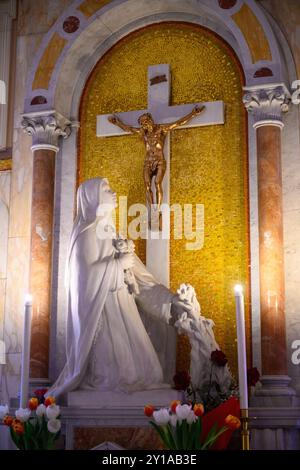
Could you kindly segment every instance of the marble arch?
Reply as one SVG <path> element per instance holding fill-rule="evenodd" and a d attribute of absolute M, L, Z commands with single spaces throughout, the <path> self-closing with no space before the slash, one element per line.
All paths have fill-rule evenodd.
<path fill-rule="evenodd" d="M 131 32 L 144 26 L 157 22 L 177 20 L 200 24 L 215 32 L 228 42 L 236 53 L 244 70 L 247 86 L 254 86 L 269 83 L 279 83 L 289 78 L 285 59 L 280 49 L 271 25 L 263 11 L 254 0 L 236 0 L 236 2 L 224 2 L 216 0 L 184 1 L 170 0 L 149 2 L 137 0 L 91 1 L 76 0 L 58 19 L 43 39 L 28 77 L 27 92 L 24 109 L 25 113 L 53 109 L 76 121 L 78 112 L 79 90 L 83 88 L 86 79 L 96 62 L 114 43 Z M 261 46 L 257 49 L 255 40 L 258 36 Z M 69 29 L 65 25 L 67 20 L 71 23 Z M 229 8 L 225 5 L 234 5 Z M 72 20 L 75 24 L 72 28 Z"/>

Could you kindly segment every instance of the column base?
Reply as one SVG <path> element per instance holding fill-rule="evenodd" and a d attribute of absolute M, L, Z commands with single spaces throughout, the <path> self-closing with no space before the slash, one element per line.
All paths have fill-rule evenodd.
<path fill-rule="evenodd" d="M 251 397 L 250 402 L 252 407 L 292 407 L 299 406 L 299 397 L 296 396 L 296 391 L 290 386 L 291 378 L 286 375 L 266 375 L 261 377 L 260 381 L 261 383 L 261 387 L 256 389 L 254 395 Z"/>
<path fill-rule="evenodd" d="M 29 383 L 29 392 L 30 396 L 34 396 L 33 391 L 39 389 L 46 389 L 50 388 L 51 382 L 49 378 L 30 378 Z"/>

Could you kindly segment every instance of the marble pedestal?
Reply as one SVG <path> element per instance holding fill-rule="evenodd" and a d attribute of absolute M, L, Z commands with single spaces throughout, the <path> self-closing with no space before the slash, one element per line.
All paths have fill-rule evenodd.
<path fill-rule="evenodd" d="M 296 391 L 290 387 L 291 378 L 286 375 L 265 375 L 260 378 L 261 387 L 256 387 L 255 393 L 250 397 L 250 408 L 249 412 L 250 420 L 250 431 L 251 439 L 250 448 L 254 450 L 299 450 L 300 446 L 300 397 L 296 395 Z"/>
<path fill-rule="evenodd" d="M 300 406 L 299 398 L 296 394 L 296 391 L 290 387 L 291 378 L 286 375 L 266 375 L 261 377 L 260 381 L 261 383 L 261 387 L 256 389 L 254 394 L 251 398 L 251 406 L 258 407 L 291 407 Z"/>
<path fill-rule="evenodd" d="M 140 391 L 129 393 L 125 393 L 106 391 L 101 392 L 95 391 L 78 390 L 73 392 L 68 393 L 67 400 L 68 407 L 90 408 L 109 409 L 117 407 L 127 407 L 132 408 L 143 407 L 148 404 L 151 404 L 156 407 L 165 407 L 169 405 L 171 400 L 182 399 L 182 393 L 176 390 L 165 388 L 167 389 L 161 389 Z"/>
<path fill-rule="evenodd" d="M 149 424 L 149 420 L 144 414 L 143 409 L 146 404 L 151 404 L 157 408 L 169 406 L 170 402 L 175 399 L 182 399 L 182 392 L 171 389 L 161 389 L 157 390 L 148 390 L 129 393 L 103 392 L 79 390 L 68 394 L 67 399 L 67 406 L 62 408 L 62 415 L 64 423 L 66 436 L 66 449 L 81 448 L 77 445 L 80 440 L 85 442 L 86 448 L 91 448 L 102 444 L 102 442 L 107 440 L 112 441 L 111 434 L 115 435 L 117 439 L 113 441 L 117 445 L 121 445 L 118 441 L 118 434 L 132 433 L 132 442 L 136 439 L 139 445 L 149 442 L 149 438 L 148 434 L 153 431 Z M 108 438 L 101 437 L 105 434 L 105 429 L 107 429 Z M 95 435 L 99 435 L 99 441 L 95 441 Z M 121 442 L 122 447 L 127 447 Z"/>
<path fill-rule="evenodd" d="M 300 407 L 265 407 L 261 406 L 259 407 L 250 407 L 249 411 L 250 425 L 250 446 L 251 450 L 300 450 Z"/>

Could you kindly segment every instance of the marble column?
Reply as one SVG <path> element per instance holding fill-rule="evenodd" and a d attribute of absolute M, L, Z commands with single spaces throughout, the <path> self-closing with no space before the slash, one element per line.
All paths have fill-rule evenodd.
<path fill-rule="evenodd" d="M 55 169 L 55 161 L 60 137 L 66 138 L 70 133 L 71 128 L 68 120 L 54 111 L 45 112 L 23 115 L 22 126 L 26 132 L 32 136 L 33 168 L 31 221 L 30 280 L 30 292 L 33 297 L 33 315 L 32 320 L 31 343 L 30 377 L 34 379 L 47 379 L 49 367 L 49 349 L 51 302 L 52 258 L 53 225 L 54 203 Z"/>
<path fill-rule="evenodd" d="M 289 388 L 290 379 L 287 375 L 287 361 L 285 315 L 284 257 L 283 229 L 282 188 L 281 159 L 281 131 L 283 127 L 282 114 L 288 111 L 289 94 L 284 85 L 267 85 L 264 87 L 247 89 L 243 99 L 246 109 L 253 117 L 253 126 L 256 130 L 257 144 L 257 161 L 259 241 L 260 298 L 261 326 L 261 337 L 262 389 L 256 393 L 263 398 L 258 404 L 267 405 L 290 405 L 294 391 Z"/>

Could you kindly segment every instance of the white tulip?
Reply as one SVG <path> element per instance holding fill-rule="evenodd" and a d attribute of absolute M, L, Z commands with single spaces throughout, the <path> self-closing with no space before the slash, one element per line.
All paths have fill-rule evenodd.
<path fill-rule="evenodd" d="M 197 421 L 198 418 L 194 413 L 192 409 L 186 419 L 187 423 L 190 424 L 195 423 L 193 422 Z"/>
<path fill-rule="evenodd" d="M 60 407 L 58 405 L 52 404 L 53 405 L 49 405 L 46 409 L 46 413 L 47 417 L 49 420 L 56 419 L 60 414 Z"/>
<path fill-rule="evenodd" d="M 27 408 L 19 408 L 19 409 L 15 411 L 15 415 L 18 420 L 22 422 L 27 422 L 29 419 L 31 414 L 31 410 Z"/>
<path fill-rule="evenodd" d="M 176 408 L 176 414 L 178 418 L 183 420 L 187 418 L 190 413 L 191 409 L 191 405 L 187 405 L 187 404 L 182 405 L 178 404 Z"/>
<path fill-rule="evenodd" d="M 47 423 L 47 427 L 49 432 L 55 434 L 60 431 L 61 427 L 61 421 L 57 419 L 50 419 Z"/>
<path fill-rule="evenodd" d="M 9 410 L 8 405 L 0 405 L 0 419 L 2 420 L 5 416 L 9 414 Z"/>
<path fill-rule="evenodd" d="M 36 415 L 40 417 L 41 417 L 46 414 L 46 406 L 44 404 L 40 404 L 37 408 L 36 411 Z"/>
<path fill-rule="evenodd" d="M 167 424 L 170 420 L 170 416 L 169 411 L 165 408 L 153 412 L 153 417 L 155 421 L 158 425 L 163 425 Z"/>
<path fill-rule="evenodd" d="M 170 424 L 174 427 L 176 427 L 178 420 L 179 422 L 178 418 L 176 414 L 172 414 L 170 418 Z"/>

